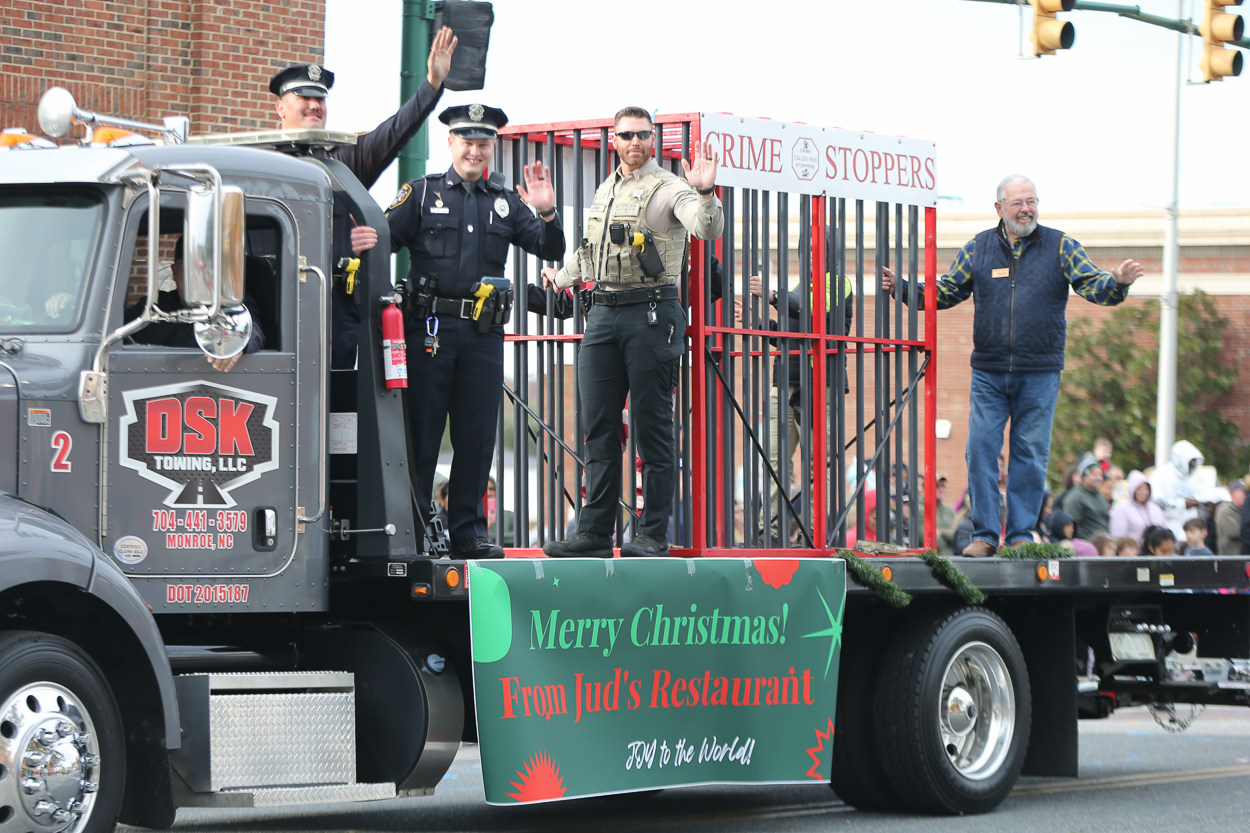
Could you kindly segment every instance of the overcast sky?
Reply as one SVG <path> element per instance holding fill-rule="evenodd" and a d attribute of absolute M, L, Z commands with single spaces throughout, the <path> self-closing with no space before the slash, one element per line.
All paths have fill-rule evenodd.
<path fill-rule="evenodd" d="M 667 112 L 713 111 L 936 140 L 939 195 L 961 199 L 963 210 L 992 210 L 994 185 L 1007 173 L 1021 172 L 1035 179 L 1044 210 L 1136 209 L 1161 206 L 1169 199 L 1171 104 L 1175 33 L 1105 13 L 1067 12 L 1077 31 L 1074 49 L 1039 60 L 1022 60 L 1018 7 L 965 0 L 771 0 L 767 3 L 706 0 L 635 0 L 622 4 L 568 0 L 496 0 L 484 91 L 444 94 L 438 108 L 478 101 L 503 108 L 515 124 L 609 116 L 626 103 Z M 398 106 L 401 0 L 327 0 L 325 65 L 336 73 L 328 128 L 367 131 Z M 1185 86 L 1182 92 L 1182 154 L 1180 207 L 1250 206 L 1250 172 L 1245 163 L 1250 123 L 1250 73 L 1217 84 Z M 446 133 L 432 118 L 430 171 L 447 168 Z M 397 188 L 394 165 L 372 191 L 384 206 Z M 1175 18 L 1175 0 L 1146 0 L 1138 4 L 1146 11 Z M 1200 39 L 1194 38 L 1188 75 L 1199 78 Z M 1032 15 L 1025 7 L 1025 39 Z"/>

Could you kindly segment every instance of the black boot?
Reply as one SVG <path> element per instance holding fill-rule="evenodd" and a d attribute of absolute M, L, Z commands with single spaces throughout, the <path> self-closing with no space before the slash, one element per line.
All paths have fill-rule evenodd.
<path fill-rule="evenodd" d="M 644 534 L 640 534 L 622 546 L 621 551 L 623 557 L 665 557 L 669 555 L 669 549 L 667 541 L 662 538 L 656 538 Z"/>
<path fill-rule="evenodd" d="M 544 553 L 551 557 L 564 557 L 613 558 L 612 543 L 610 537 L 590 533 L 578 532 L 563 541 L 548 541 L 543 548 Z"/>
<path fill-rule="evenodd" d="M 461 559 L 497 559 L 506 557 L 503 548 L 489 542 L 487 538 L 479 537 L 452 546 L 452 556 Z"/>

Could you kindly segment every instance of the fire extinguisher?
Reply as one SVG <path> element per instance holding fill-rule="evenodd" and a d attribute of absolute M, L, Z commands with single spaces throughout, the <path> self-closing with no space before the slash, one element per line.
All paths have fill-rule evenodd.
<path fill-rule="evenodd" d="M 396 303 L 396 296 L 387 296 L 381 300 L 390 302 L 381 312 L 381 320 L 384 376 L 387 389 L 407 388 L 407 372 L 406 347 L 404 335 L 403 316 Z"/>

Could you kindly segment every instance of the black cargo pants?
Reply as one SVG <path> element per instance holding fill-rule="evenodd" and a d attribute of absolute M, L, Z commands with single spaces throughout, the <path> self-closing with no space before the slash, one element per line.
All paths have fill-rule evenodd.
<path fill-rule="evenodd" d="M 622 481 L 622 411 L 628 398 L 642 469 L 644 505 L 639 533 L 666 540 L 675 486 L 674 393 L 679 377 L 679 361 L 684 349 L 685 320 L 678 299 L 655 302 L 655 324 L 649 324 L 650 302 L 615 307 L 595 305 L 588 314 L 578 362 L 581 410 L 586 439 L 586 500 L 579 517 L 578 531 L 607 536 L 613 534 Z"/>
<path fill-rule="evenodd" d="M 405 335 L 409 368 L 408 413 L 413 449 L 417 458 L 413 482 L 422 511 L 428 511 L 443 434 L 450 418 L 450 437 L 453 449 L 448 496 L 449 533 L 453 546 L 488 537 L 482 498 L 486 494 L 502 400 L 504 328 L 492 327 L 485 333 L 478 332 L 475 321 L 439 315 L 439 350 L 434 356 L 425 351 L 426 323 L 407 325 Z"/>

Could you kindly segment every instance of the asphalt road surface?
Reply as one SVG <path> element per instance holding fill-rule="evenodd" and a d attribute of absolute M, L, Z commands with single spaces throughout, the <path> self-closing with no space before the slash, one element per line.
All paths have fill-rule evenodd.
<path fill-rule="evenodd" d="M 851 830 L 861 833 L 883 831 L 1051 833 L 1055 831 L 1233 831 L 1250 832 L 1250 709 L 1210 708 L 1183 734 L 1168 734 L 1142 709 L 1125 710 L 1104 721 L 1080 722 L 1080 779 L 1023 778 L 1001 807 L 991 814 L 956 819 L 859 812 L 842 804 L 825 785 L 745 788 L 705 787 L 522 807 L 489 807 L 484 804 L 477 746 L 465 746 L 434 796 L 372 803 L 263 810 L 180 809 L 174 830 L 183 833 L 313 832 L 448 833 L 463 831 L 530 833 L 590 830 L 617 833 L 672 830 L 765 832 Z"/>

